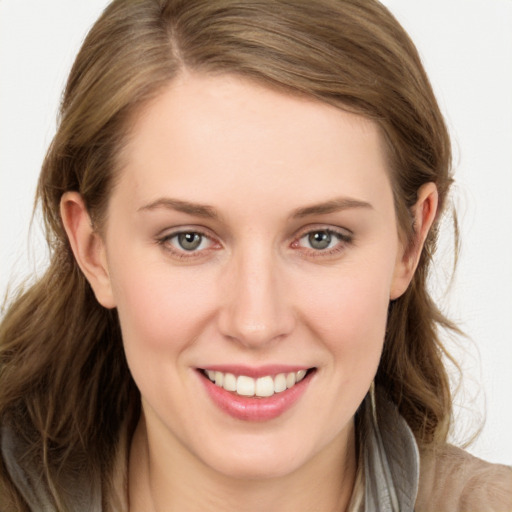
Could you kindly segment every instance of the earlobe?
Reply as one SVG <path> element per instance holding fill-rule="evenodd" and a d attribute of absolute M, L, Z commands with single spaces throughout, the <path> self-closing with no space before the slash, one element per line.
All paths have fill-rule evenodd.
<path fill-rule="evenodd" d="M 60 206 L 61 217 L 75 258 L 82 271 L 89 282 L 99 303 L 108 309 L 116 306 L 114 299 L 109 275 L 104 242 L 101 237 L 94 229 L 89 214 L 82 198 L 78 192 L 67 192 L 62 195 Z"/>
<path fill-rule="evenodd" d="M 390 294 L 390 299 L 393 300 L 399 297 L 405 292 L 411 281 L 418 264 L 424 245 L 426 239 L 436 217 L 438 206 L 438 193 L 436 185 L 431 182 L 425 184 L 418 190 L 417 201 L 412 208 L 412 212 L 414 225 L 413 239 L 399 251 L 397 258 Z"/>

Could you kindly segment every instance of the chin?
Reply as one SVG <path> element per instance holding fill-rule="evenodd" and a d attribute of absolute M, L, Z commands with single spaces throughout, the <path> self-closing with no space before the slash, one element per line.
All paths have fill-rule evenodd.
<path fill-rule="evenodd" d="M 302 465 L 301 461 L 290 459 L 288 455 L 278 452 L 278 457 L 276 460 L 276 455 L 269 457 L 236 457 L 219 461 L 214 465 L 210 465 L 211 469 L 231 479 L 250 480 L 262 480 L 283 478 L 295 472 Z"/>
<path fill-rule="evenodd" d="M 202 462 L 218 473 L 228 478 L 247 480 L 259 480 L 283 478 L 296 472 L 314 462 L 316 457 L 321 457 L 333 448 L 332 443 L 324 444 L 329 437 L 328 433 L 315 444 L 306 431 L 295 437 L 290 430 L 283 435 L 259 435 L 251 436 L 243 435 L 238 439 L 233 435 L 229 442 L 219 444 L 215 443 L 208 452 L 203 451 L 206 446 L 202 445 L 202 453 L 195 452 Z"/>

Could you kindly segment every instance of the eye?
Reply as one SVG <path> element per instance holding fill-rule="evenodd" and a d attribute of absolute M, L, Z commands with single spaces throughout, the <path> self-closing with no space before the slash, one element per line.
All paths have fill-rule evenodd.
<path fill-rule="evenodd" d="M 188 251 L 194 251 L 205 247 L 201 247 L 207 244 L 208 239 L 201 234 L 196 232 L 186 232 L 184 233 L 180 233 L 176 235 L 171 238 L 171 243 L 181 249 Z"/>
<path fill-rule="evenodd" d="M 164 236 L 157 241 L 168 250 L 178 255 L 186 256 L 187 253 L 191 255 L 209 249 L 214 245 L 214 241 L 209 236 L 197 231 L 183 231 L 175 233 L 177 232 Z"/>
<path fill-rule="evenodd" d="M 319 229 L 311 230 L 301 235 L 292 246 L 296 248 L 301 248 L 317 254 L 332 254 L 342 250 L 352 241 L 352 236 L 348 234 L 331 229 L 323 228 L 325 229 Z"/>
<path fill-rule="evenodd" d="M 328 231 L 315 231 L 302 238 L 307 238 L 307 242 L 311 248 L 318 250 L 323 250 L 327 249 L 331 247 L 333 242 L 336 243 L 338 242 L 338 238 Z"/>

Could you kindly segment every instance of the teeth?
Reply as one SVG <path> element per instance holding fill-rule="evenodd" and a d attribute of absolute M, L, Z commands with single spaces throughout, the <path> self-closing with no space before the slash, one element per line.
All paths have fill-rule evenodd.
<path fill-rule="evenodd" d="M 286 382 L 286 378 L 285 374 L 279 374 L 275 377 L 274 382 L 274 389 L 276 393 L 278 393 L 286 390 L 287 389 Z"/>
<path fill-rule="evenodd" d="M 223 387 L 228 391 L 236 391 L 237 389 L 237 381 L 236 377 L 232 374 L 227 372 L 224 376 L 224 378 Z"/>
<path fill-rule="evenodd" d="M 236 392 L 238 395 L 250 397 L 254 396 L 261 397 L 269 397 L 276 393 L 280 393 L 300 382 L 306 375 L 307 371 L 303 370 L 292 372 L 286 374 L 282 373 L 275 376 L 266 376 L 255 379 L 247 376 L 241 375 L 237 377 L 234 374 L 217 371 L 207 370 L 205 373 L 210 381 L 214 382 L 217 386 L 222 387 L 227 391 Z"/>
<path fill-rule="evenodd" d="M 244 396 L 254 396 L 255 392 L 255 381 L 253 378 L 245 376 L 239 376 L 237 380 L 237 385 L 236 390 L 237 394 Z"/>
<path fill-rule="evenodd" d="M 256 381 L 255 392 L 256 396 L 264 397 L 268 397 L 273 395 L 275 391 L 274 390 L 274 381 L 272 377 L 266 376 L 267 377 L 258 378 Z"/>
<path fill-rule="evenodd" d="M 300 382 L 305 376 L 307 372 L 306 370 L 301 370 L 297 372 L 296 373 L 296 382 Z"/>

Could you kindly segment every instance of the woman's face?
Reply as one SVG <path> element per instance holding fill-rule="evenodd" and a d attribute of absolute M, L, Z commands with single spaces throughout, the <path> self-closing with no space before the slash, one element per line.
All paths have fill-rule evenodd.
<path fill-rule="evenodd" d="M 122 158 L 121 176 L 109 203 L 104 244 L 110 303 L 118 309 L 128 363 L 141 394 L 151 448 L 171 451 L 175 459 L 207 466 L 227 475 L 254 477 L 284 475 L 326 457 L 343 452 L 353 432 L 353 416 L 364 397 L 376 372 L 383 344 L 389 300 L 401 294 L 408 283 L 382 141 L 375 123 L 316 101 L 287 95 L 235 77 L 184 74 L 139 115 Z"/>

